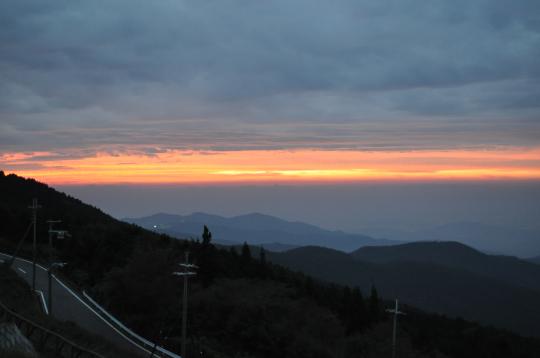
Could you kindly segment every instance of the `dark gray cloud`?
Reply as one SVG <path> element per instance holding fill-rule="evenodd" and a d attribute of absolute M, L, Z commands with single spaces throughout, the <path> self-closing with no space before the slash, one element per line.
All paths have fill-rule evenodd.
<path fill-rule="evenodd" d="M 508 2 L 504 0 L 464 1 L 337 1 L 322 3 L 305 0 L 260 2 L 246 1 L 146 1 L 124 0 L 79 2 L 6 0 L 0 6 L 0 151 L 45 149 L 52 150 L 69 147 L 102 148 L 142 144 L 154 149 L 167 148 L 234 149 L 306 147 L 339 148 L 435 148 L 458 146 L 537 145 L 540 134 L 540 4 L 537 0 Z"/>

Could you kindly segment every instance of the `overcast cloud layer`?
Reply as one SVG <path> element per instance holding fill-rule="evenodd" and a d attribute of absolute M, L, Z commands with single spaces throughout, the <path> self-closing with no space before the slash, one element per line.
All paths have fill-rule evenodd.
<path fill-rule="evenodd" d="M 54 152 L 76 147 L 86 153 L 137 148 L 149 152 L 172 148 L 231 150 L 257 148 L 427 149 L 508 146 L 536 146 L 540 144 L 540 4 L 537 0 L 325 1 L 186 1 L 174 0 L 40 1 L 6 0 L 0 2 L 0 152 L 41 150 Z"/>

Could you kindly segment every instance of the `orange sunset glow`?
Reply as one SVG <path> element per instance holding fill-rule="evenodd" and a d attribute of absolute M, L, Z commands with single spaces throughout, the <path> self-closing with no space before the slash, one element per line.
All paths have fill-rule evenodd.
<path fill-rule="evenodd" d="M 319 150 L 269 151 L 221 151 L 203 152 L 170 150 L 150 155 L 135 151 L 118 154 L 99 153 L 93 156 L 67 160 L 50 152 L 8 153 L 0 157 L 0 161 L 7 172 L 27 177 L 32 177 L 50 184 L 113 184 L 118 183 L 151 184 L 240 183 L 286 183 L 380 181 L 436 180 L 523 180 L 540 179 L 540 148 L 526 149 L 410 151 L 403 152 L 391 151 L 323 151 Z"/>

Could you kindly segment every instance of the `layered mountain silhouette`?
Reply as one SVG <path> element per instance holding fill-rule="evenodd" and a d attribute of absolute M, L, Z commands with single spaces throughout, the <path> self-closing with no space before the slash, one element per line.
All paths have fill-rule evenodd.
<path fill-rule="evenodd" d="M 186 216 L 162 213 L 140 218 L 125 218 L 124 221 L 136 224 L 145 228 L 165 233 L 178 238 L 193 237 L 198 237 L 202 231 L 203 224 L 209 226 L 213 234 L 214 241 L 221 244 L 236 245 L 246 242 L 252 245 L 263 245 L 267 250 L 282 251 L 301 246 L 313 245 L 331 248 L 347 252 L 352 251 L 367 245 L 387 245 L 400 243 L 397 241 L 378 239 L 363 235 L 346 233 L 341 231 L 330 231 L 308 224 L 300 222 L 292 222 L 259 213 L 255 213 L 228 218 L 216 215 L 201 213 L 194 213 Z"/>
<path fill-rule="evenodd" d="M 497 256 L 485 254 L 459 243 L 451 242 L 420 242 L 386 247 L 364 247 L 350 254 L 320 247 L 303 247 L 280 253 L 271 253 L 270 258 L 273 262 L 317 277 L 326 281 L 357 286 L 366 292 L 373 284 L 384 297 L 395 297 L 406 303 L 431 311 L 457 317 L 462 317 L 510 329 L 526 335 L 540 335 L 540 327 L 537 322 L 540 318 L 540 307 L 536 304 L 540 298 L 540 266 L 512 257 Z"/>

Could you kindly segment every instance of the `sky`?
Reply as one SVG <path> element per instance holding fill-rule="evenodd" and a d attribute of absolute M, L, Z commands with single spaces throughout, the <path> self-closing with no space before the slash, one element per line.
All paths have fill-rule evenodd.
<path fill-rule="evenodd" d="M 331 186 L 380 183 L 429 182 L 517 182 L 540 181 L 540 3 L 536 0 L 370 1 L 365 0 L 321 2 L 309 0 L 265 1 L 230 0 L 210 1 L 171 0 L 43 1 L 7 0 L 0 2 L 0 168 L 7 172 L 36 178 L 56 187 L 74 187 L 204 185 L 215 187 L 292 185 Z"/>

